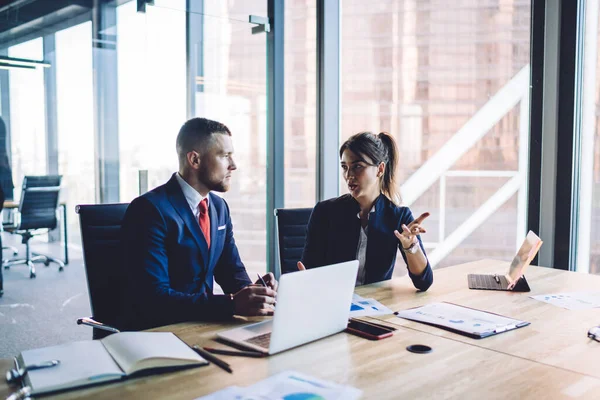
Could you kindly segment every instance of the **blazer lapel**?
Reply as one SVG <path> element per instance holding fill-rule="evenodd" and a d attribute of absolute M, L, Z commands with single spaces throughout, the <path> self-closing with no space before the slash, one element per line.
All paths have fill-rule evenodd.
<path fill-rule="evenodd" d="M 387 238 L 383 237 L 381 232 L 381 228 L 385 223 L 384 219 L 386 206 L 385 196 L 382 193 L 375 202 L 375 211 L 370 216 L 368 226 L 369 226 L 365 265 L 370 267 L 366 269 L 364 283 L 371 283 L 371 275 L 377 275 L 376 269 L 381 268 L 378 257 L 381 257 L 382 246 L 387 242 Z"/>
<path fill-rule="evenodd" d="M 176 179 L 174 174 L 167 184 L 168 194 L 168 198 L 173 207 L 180 216 L 186 226 L 192 234 L 201 252 L 204 261 L 204 265 L 208 267 L 209 258 L 207 242 L 200 228 L 198 221 L 196 221 L 188 203 Z"/>
<path fill-rule="evenodd" d="M 218 246 L 216 242 L 218 237 L 217 232 L 219 221 L 216 208 L 216 203 L 213 195 L 209 193 L 210 200 L 209 205 L 210 229 L 211 245 L 209 251 L 209 260 L 211 269 L 213 263 L 215 254 L 215 250 Z"/>

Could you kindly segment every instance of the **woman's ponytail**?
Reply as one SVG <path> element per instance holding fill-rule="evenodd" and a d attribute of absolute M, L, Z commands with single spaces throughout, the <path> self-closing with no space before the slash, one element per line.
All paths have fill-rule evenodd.
<path fill-rule="evenodd" d="M 398 160 L 398 152 L 394 138 L 388 132 L 380 132 L 377 136 L 386 150 L 386 159 L 385 163 L 386 165 L 384 175 L 382 181 L 382 191 L 394 204 L 399 205 L 401 204 L 401 199 L 399 187 L 396 181 Z"/>

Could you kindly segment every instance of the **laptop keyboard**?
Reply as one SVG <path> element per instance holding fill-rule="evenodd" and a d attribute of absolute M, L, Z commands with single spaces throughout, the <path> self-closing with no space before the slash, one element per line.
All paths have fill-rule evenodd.
<path fill-rule="evenodd" d="M 271 336 L 271 332 L 269 332 L 264 334 L 253 337 L 245 340 L 245 342 L 264 348 L 268 349 L 270 344 Z"/>
<path fill-rule="evenodd" d="M 494 290 L 500 290 L 508 288 L 508 282 L 504 276 L 500 275 L 497 276 L 500 282 L 497 282 L 494 275 L 468 274 L 469 286 L 471 288 L 483 289 Z"/>

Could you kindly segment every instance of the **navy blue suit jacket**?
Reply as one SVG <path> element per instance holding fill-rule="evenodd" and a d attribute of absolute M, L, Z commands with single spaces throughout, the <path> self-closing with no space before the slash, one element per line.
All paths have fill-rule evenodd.
<path fill-rule="evenodd" d="M 311 215 L 307 229 L 307 237 L 303 254 L 302 261 L 307 268 L 322 266 L 356 259 L 361 225 L 357 214 L 360 210 L 359 204 L 351 195 L 347 194 L 340 197 L 319 202 L 315 207 Z M 391 279 L 400 242 L 394 234 L 394 230 L 402 231 L 401 224 L 408 224 L 414 220 L 409 207 L 398 207 L 382 194 L 375 201 L 375 211 L 370 215 L 368 225 L 368 237 L 365 268 L 365 284 Z M 409 269 L 409 275 L 417 289 L 424 291 L 430 287 L 433 281 L 433 274 L 429 262 L 423 273 L 419 276 L 412 274 Z M 401 249 L 401 253 L 406 263 L 406 256 Z M 419 242 L 424 253 L 423 245 L 419 236 Z"/>
<path fill-rule="evenodd" d="M 251 283 L 244 266 L 240 259 L 233 235 L 233 230 L 228 205 L 221 197 L 210 193 L 209 207 L 211 239 L 210 249 L 174 174 L 167 183 L 135 199 L 128 207 L 121 230 L 124 256 L 127 294 L 125 298 L 129 300 L 121 319 L 124 328 L 137 330 L 185 321 L 223 318 L 233 316 L 233 303 L 229 295 L 213 295 L 213 277 L 226 293 L 234 293 Z"/>

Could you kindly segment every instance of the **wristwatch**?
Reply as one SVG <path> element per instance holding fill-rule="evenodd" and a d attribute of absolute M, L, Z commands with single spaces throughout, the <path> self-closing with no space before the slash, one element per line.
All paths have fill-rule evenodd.
<path fill-rule="evenodd" d="M 414 242 L 407 248 L 402 247 L 403 251 L 408 254 L 415 254 L 417 251 L 419 246 L 418 243 L 419 243 L 418 240 Z"/>

